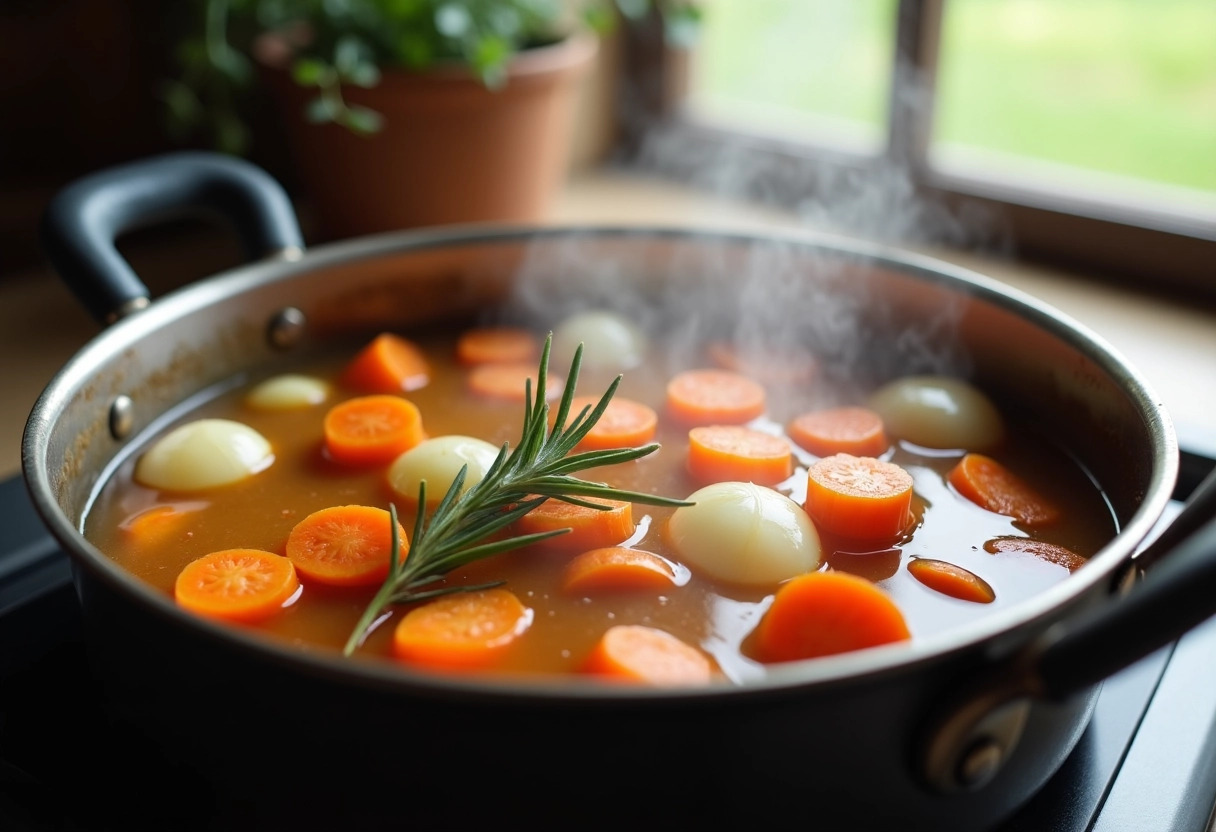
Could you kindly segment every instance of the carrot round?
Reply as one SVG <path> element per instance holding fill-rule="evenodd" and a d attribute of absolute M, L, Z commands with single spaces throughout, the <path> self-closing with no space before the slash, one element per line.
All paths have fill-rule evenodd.
<path fill-rule="evenodd" d="M 618 396 L 614 396 L 598 421 L 579 443 L 578 450 L 599 450 L 640 446 L 650 441 L 655 435 L 658 419 L 657 413 L 646 404 Z M 600 397 L 586 396 L 577 396 L 572 399 L 570 412 L 574 417 L 585 407 L 595 408 Z"/>
<path fill-rule="evenodd" d="M 877 457 L 888 449 L 889 443 L 881 416 L 875 411 L 861 407 L 842 407 L 813 411 L 801 414 L 791 421 L 787 427 L 787 432 L 791 439 L 808 452 L 823 457 L 839 453 L 846 453 L 858 456 Z"/>
<path fill-rule="evenodd" d="M 608 629 L 584 660 L 583 672 L 619 681 L 663 686 L 706 683 L 712 678 L 712 667 L 707 657 L 700 651 L 663 630 L 639 625 L 617 625 Z"/>
<path fill-rule="evenodd" d="M 907 569 L 918 581 L 931 589 L 957 599 L 977 603 L 992 603 L 995 599 L 995 593 L 991 585 L 967 569 L 945 561 L 926 558 L 913 558 L 908 564 Z"/>
<path fill-rule="evenodd" d="M 689 425 L 742 424 L 764 414 L 766 406 L 766 395 L 763 387 L 748 377 L 732 371 L 717 369 L 696 369 L 679 373 L 669 380 L 666 389 L 666 404 L 668 412 L 674 419 Z"/>
<path fill-rule="evenodd" d="M 1044 525 L 1059 520 L 1060 510 L 1040 495 L 1028 484 L 999 462 L 983 454 L 967 453 L 948 474 L 948 481 L 960 494 L 981 507 L 993 512 L 1011 517 L 1028 525 Z"/>
<path fill-rule="evenodd" d="M 161 544 L 173 533 L 181 529 L 187 516 L 203 504 L 197 504 L 185 509 L 181 505 L 159 504 L 142 510 L 124 519 L 119 526 L 130 543 L 141 547 Z"/>
<path fill-rule="evenodd" d="M 392 548 L 390 512 L 379 508 L 359 505 L 329 507 L 312 513 L 295 525 L 289 534 L 286 545 L 286 555 L 304 579 L 337 586 L 359 586 L 380 584 L 388 574 Z M 408 550 L 408 543 L 404 529 L 398 524 L 399 543 L 402 559 Z"/>
<path fill-rule="evenodd" d="M 464 331 L 458 338 L 455 349 L 457 360 L 464 365 L 475 365 L 485 363 L 505 363 L 534 362 L 540 355 L 540 342 L 534 334 L 526 329 L 507 327 L 478 327 Z"/>
<path fill-rule="evenodd" d="M 530 379 L 532 395 L 536 396 L 537 366 L 530 362 L 505 362 L 501 363 L 483 363 L 471 368 L 467 377 L 467 388 L 475 394 L 491 398 L 523 402 L 527 389 L 526 384 Z M 547 397 L 551 398 L 559 394 L 564 380 L 550 372 L 547 376 Z"/>
<path fill-rule="evenodd" d="M 1071 572 L 1081 567 L 1087 561 L 1084 557 L 1061 545 L 1026 538 L 1009 536 L 991 539 L 985 542 L 983 546 L 984 550 L 992 554 L 1026 554 L 1063 567 Z"/>
<path fill-rule="evenodd" d="M 692 428 L 689 432 L 688 470 L 693 477 L 703 483 L 735 481 L 756 483 L 762 485 L 776 485 L 789 477 L 793 470 L 792 453 L 789 443 L 781 437 L 736 425 L 713 425 Z"/>
<path fill-rule="evenodd" d="M 665 590 L 676 585 L 676 575 L 672 564 L 658 555 L 646 551 L 614 546 L 589 550 L 573 558 L 567 565 L 563 573 L 562 590 L 568 594 L 580 596 L 623 591 Z"/>
<path fill-rule="evenodd" d="M 430 377 L 429 363 L 421 349 L 411 341 L 390 333 L 382 333 L 376 337 L 349 361 L 340 377 L 341 384 L 364 393 L 400 393 L 418 389 L 429 383 Z"/>
<path fill-rule="evenodd" d="M 818 461 L 809 470 L 805 509 L 820 531 L 858 540 L 893 540 L 906 531 L 912 518 L 913 477 L 898 465 L 870 457 L 858 457 L 846 454 L 837 454 Z"/>
<path fill-rule="evenodd" d="M 582 551 L 620 544 L 631 536 L 636 529 L 632 516 L 631 502 L 584 496 L 584 502 L 605 506 L 599 509 L 569 503 L 556 499 L 548 499 L 515 522 L 516 532 L 520 535 L 547 532 L 562 529 L 571 529 L 568 533 L 556 536 L 541 543 L 544 548 L 565 551 Z"/>
<path fill-rule="evenodd" d="M 731 341 L 714 341 L 709 344 L 707 350 L 710 358 L 716 366 L 775 384 L 796 384 L 809 382 L 817 373 L 818 363 L 812 354 L 801 349 L 791 348 L 778 350 L 765 348 L 745 348 Z"/>
<path fill-rule="evenodd" d="M 174 596 L 178 605 L 194 613 L 212 618 L 243 622 L 262 620 L 278 612 L 293 598 L 300 586 L 296 571 L 290 560 L 274 553 L 255 549 L 229 549 L 211 553 L 188 564 L 175 579 Z"/>
<path fill-rule="evenodd" d="M 389 462 L 425 439 L 420 411 L 412 402 L 395 395 L 370 395 L 350 399 L 331 408 L 323 420 L 323 430 L 326 453 L 336 462 L 347 465 L 375 465 Z"/>
<path fill-rule="evenodd" d="M 814 572 L 793 578 L 778 589 L 756 632 L 756 651 L 763 662 L 778 662 L 821 657 L 909 639 L 910 634 L 902 612 L 883 590 L 864 578 L 841 572 Z"/>
<path fill-rule="evenodd" d="M 411 663 L 442 669 L 462 669 L 482 667 L 492 662 L 531 626 L 532 610 L 524 606 L 514 594 L 505 589 L 494 588 L 475 592 L 463 592 L 441 597 L 411 610 L 403 616 L 394 631 L 393 652 L 398 658 Z"/>

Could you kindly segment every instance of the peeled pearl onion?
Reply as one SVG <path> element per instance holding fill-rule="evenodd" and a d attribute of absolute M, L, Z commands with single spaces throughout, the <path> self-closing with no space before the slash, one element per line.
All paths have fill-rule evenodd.
<path fill-rule="evenodd" d="M 425 440 L 399 456 L 388 469 L 388 481 L 393 490 L 407 498 L 417 500 L 420 481 L 427 481 L 427 503 L 437 502 L 444 496 L 462 467 L 467 464 L 468 469 L 461 493 L 465 492 L 483 478 L 499 453 L 499 448 L 486 441 L 468 436 L 448 435 Z"/>
<path fill-rule="evenodd" d="M 1005 431 L 1001 415 L 989 398 L 974 386 L 959 379 L 941 376 L 912 376 L 893 381 L 876 391 L 870 398 L 870 407 L 879 413 L 889 434 L 927 448 L 977 450 L 992 447 L 1003 438 Z"/>
<path fill-rule="evenodd" d="M 647 348 L 645 336 L 630 322 L 614 313 L 603 311 L 589 311 L 570 316 L 554 330 L 552 356 L 566 364 L 570 362 L 579 343 L 583 344 L 582 362 L 585 367 L 622 370 L 636 366 L 642 362 Z"/>
<path fill-rule="evenodd" d="M 134 477 L 141 484 L 157 489 L 187 491 L 212 488 L 232 484 L 268 467 L 275 460 L 270 443 L 254 429 L 241 423 L 224 419 L 202 419 L 178 427 L 158 440 L 137 462 Z"/>
<path fill-rule="evenodd" d="M 260 410 L 286 410 L 307 407 L 322 403 L 329 397 L 330 386 L 323 380 L 308 376 L 296 374 L 283 374 L 265 380 L 254 387 L 247 395 L 245 400 L 248 405 Z"/>
<path fill-rule="evenodd" d="M 767 487 L 741 482 L 719 482 L 694 492 L 688 499 L 697 505 L 676 508 L 667 526 L 668 540 L 689 567 L 721 580 L 752 585 L 773 584 L 816 569 L 821 561 L 821 546 L 818 533 L 802 507 L 784 495 Z"/>

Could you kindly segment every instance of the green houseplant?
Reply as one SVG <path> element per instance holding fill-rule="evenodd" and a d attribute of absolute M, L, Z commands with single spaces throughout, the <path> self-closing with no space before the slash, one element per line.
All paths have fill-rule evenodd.
<path fill-rule="evenodd" d="M 695 30 L 699 11 L 693 0 L 197 0 L 176 53 L 181 73 L 164 87 L 172 128 L 179 137 L 200 137 L 224 151 L 240 154 L 250 149 L 249 106 L 255 92 L 269 93 L 276 106 L 301 185 L 315 203 L 324 235 L 341 236 L 412 226 L 461 221 L 536 219 L 565 166 L 576 81 L 595 55 L 597 39 L 620 19 L 660 16 L 669 39 L 687 40 Z"/>

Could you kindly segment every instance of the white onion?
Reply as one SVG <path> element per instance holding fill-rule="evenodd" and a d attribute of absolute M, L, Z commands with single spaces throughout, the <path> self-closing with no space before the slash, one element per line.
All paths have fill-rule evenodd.
<path fill-rule="evenodd" d="M 1000 412 L 986 395 L 974 386 L 960 379 L 942 376 L 910 376 L 889 383 L 878 390 L 870 397 L 869 406 L 879 413 L 889 434 L 927 448 L 944 449 L 980 450 L 994 446 L 1004 437 L 1005 429 Z"/>
<path fill-rule="evenodd" d="M 245 401 L 251 407 L 261 410 L 287 410 L 308 407 L 324 402 L 330 394 L 330 385 L 321 379 L 298 374 L 284 374 L 269 378 L 255 386 L 247 395 Z"/>
<path fill-rule="evenodd" d="M 446 435 L 425 440 L 399 456 L 391 465 L 388 472 L 388 483 L 396 493 L 416 501 L 421 480 L 427 480 L 427 503 L 437 502 L 444 496 L 462 467 L 467 464 L 468 468 L 461 494 L 483 478 L 499 452 L 499 448 L 483 440 L 463 435 Z"/>
<path fill-rule="evenodd" d="M 821 545 L 817 531 L 802 507 L 786 496 L 767 487 L 741 482 L 723 482 L 710 485 L 693 493 L 688 499 L 696 505 L 677 508 L 667 524 L 667 536 L 678 555 L 690 569 L 703 572 L 714 578 L 735 583 L 756 585 L 773 584 L 816 569 L 821 561 Z"/>
<path fill-rule="evenodd" d="M 202 419 L 176 428 L 153 444 L 137 462 L 134 477 L 141 484 L 163 490 L 188 491 L 207 489 L 232 484 L 268 467 L 274 460 L 272 446 L 261 434 L 247 425 L 226 419 Z"/>
<path fill-rule="evenodd" d="M 570 316 L 556 328 L 553 335 L 552 354 L 560 366 L 569 364 L 579 343 L 583 344 L 582 362 L 585 367 L 615 370 L 626 370 L 643 362 L 647 347 L 647 339 L 637 327 L 625 318 L 609 311 L 587 311 Z"/>

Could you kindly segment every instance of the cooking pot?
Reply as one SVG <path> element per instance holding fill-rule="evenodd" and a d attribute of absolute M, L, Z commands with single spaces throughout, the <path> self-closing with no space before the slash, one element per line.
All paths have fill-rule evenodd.
<path fill-rule="evenodd" d="M 1173 550 L 1137 583 L 1145 543 L 1168 504 L 1179 466 L 1172 421 L 1138 372 L 1095 335 L 1050 307 L 979 275 L 920 256 L 854 241 L 809 235 L 764 236 L 674 229 L 463 226 L 385 234 L 304 250 L 288 198 L 265 172 L 232 158 L 189 152 L 154 158 L 88 176 L 59 193 L 44 217 L 45 246 L 53 264 L 95 316 L 110 324 L 59 372 L 36 403 L 23 438 L 23 469 L 37 511 L 71 558 L 94 666 L 114 719 L 149 737 L 198 776 L 198 805 L 221 826 L 320 828 L 505 825 L 544 828 L 805 828 L 982 830 L 1005 820 L 1057 770 L 1085 729 L 1102 679 L 1177 637 L 1212 611 L 1213 526 L 1193 534 L 1211 512 L 1211 486 L 1164 536 Z M 774 667 L 762 681 L 677 690 L 606 687 L 574 681 L 441 678 L 278 642 L 194 617 L 117 567 L 80 534 L 97 488 L 143 437 L 219 386 L 381 330 L 466 320 L 537 297 L 567 307 L 628 303 L 637 320 L 678 327 L 690 298 L 706 297 L 705 315 L 728 321 L 742 310 L 733 287 L 781 273 L 781 315 L 801 317 L 796 334 L 818 344 L 830 366 L 876 378 L 927 369 L 965 374 L 1023 417 L 1048 427 L 1106 491 L 1119 531 L 1087 564 L 1049 590 L 967 626 L 902 644 Z M 148 302 L 147 291 L 114 247 L 116 236 L 135 226 L 191 210 L 217 211 L 234 225 L 254 261 Z M 663 300 L 675 294 L 686 300 L 679 313 L 663 320 Z"/>

